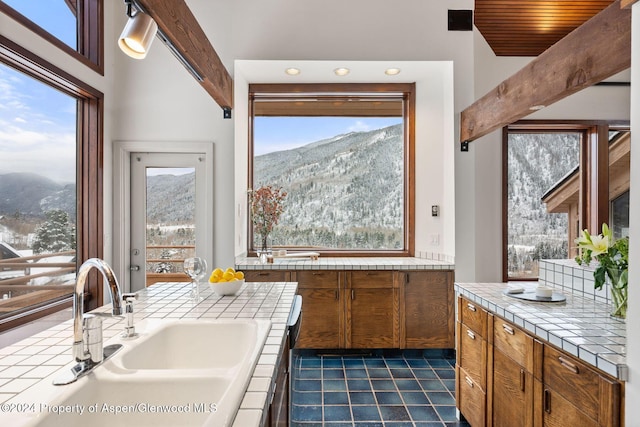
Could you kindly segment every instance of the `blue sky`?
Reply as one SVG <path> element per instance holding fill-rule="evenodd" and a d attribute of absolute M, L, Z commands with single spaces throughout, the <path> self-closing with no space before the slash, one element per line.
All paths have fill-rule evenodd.
<path fill-rule="evenodd" d="M 76 100 L 19 72 L 12 68 L 0 63 L 0 173 L 17 172 L 34 172 L 59 182 L 75 182 L 76 119 Z M 75 19 L 63 0 L 2 0 L 65 42 L 75 46 Z"/>
<path fill-rule="evenodd" d="M 281 151 L 296 148 L 307 144 L 338 135 L 356 131 L 367 131 L 397 124 L 402 122 L 402 118 L 334 117 L 256 117 L 254 121 L 254 156 L 276 151 Z"/>

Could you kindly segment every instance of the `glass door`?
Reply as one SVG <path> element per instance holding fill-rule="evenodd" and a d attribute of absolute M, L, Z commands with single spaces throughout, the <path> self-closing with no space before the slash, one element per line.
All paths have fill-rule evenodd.
<path fill-rule="evenodd" d="M 190 281 L 188 277 L 183 271 L 182 263 L 185 258 L 204 255 L 197 249 L 204 244 L 205 235 L 198 236 L 197 230 L 202 228 L 206 210 L 204 192 L 205 167 L 206 159 L 204 154 L 154 153 L 131 153 L 131 237 L 130 278 L 131 288 L 134 292 L 158 282 Z"/>

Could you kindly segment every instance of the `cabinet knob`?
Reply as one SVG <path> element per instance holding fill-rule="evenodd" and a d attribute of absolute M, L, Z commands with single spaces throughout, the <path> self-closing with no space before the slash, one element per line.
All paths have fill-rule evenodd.
<path fill-rule="evenodd" d="M 467 330 L 467 334 L 471 339 L 475 339 L 475 335 L 474 332 L 468 329 Z"/>
<path fill-rule="evenodd" d="M 471 311 L 475 312 L 476 311 L 476 307 L 473 304 L 467 303 L 467 308 Z"/>
<path fill-rule="evenodd" d="M 468 385 L 472 388 L 474 387 L 474 384 L 470 377 L 466 376 L 465 375 L 465 380 Z"/>

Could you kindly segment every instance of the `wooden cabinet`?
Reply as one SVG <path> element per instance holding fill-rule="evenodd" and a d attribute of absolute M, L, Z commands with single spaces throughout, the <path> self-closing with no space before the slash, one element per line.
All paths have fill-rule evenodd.
<path fill-rule="evenodd" d="M 435 348 L 453 348 L 455 344 L 454 332 L 455 324 L 455 302 L 452 271 L 422 271 L 418 272 L 396 272 L 396 280 L 400 285 L 400 311 L 403 315 L 400 320 L 402 326 L 401 331 L 401 347 L 412 349 Z"/>
<path fill-rule="evenodd" d="M 388 270 L 303 270 L 291 271 L 266 269 L 245 271 L 245 280 L 261 282 L 298 281 L 298 292 L 303 298 L 302 320 L 299 338 L 295 347 L 309 349 L 372 348 L 404 348 L 413 349 L 436 348 L 453 348 L 455 344 L 454 332 L 455 328 L 453 277 L 453 271 L 415 271 L 407 272 Z"/>
<path fill-rule="evenodd" d="M 510 323 L 499 318 L 492 316 L 493 322 L 493 350 L 489 368 L 490 376 L 489 383 L 488 416 L 490 425 L 497 427 L 508 427 L 513 426 L 532 427 L 534 411 L 533 407 L 534 387 L 533 379 L 534 361 L 534 339 Z"/>
<path fill-rule="evenodd" d="M 342 272 L 322 270 L 320 271 L 300 271 L 293 273 L 293 280 L 298 281 L 298 292 L 302 297 L 302 322 L 296 348 L 306 348 L 319 349 L 344 347 L 344 293 L 341 288 L 343 283 Z"/>
<path fill-rule="evenodd" d="M 535 338 L 517 326 L 485 310 L 463 297 L 458 298 L 456 387 L 457 407 L 473 427 L 489 426 L 558 427 L 572 426 L 589 427 L 617 427 L 623 425 L 623 384 L 584 362 L 549 344 Z"/>
<path fill-rule="evenodd" d="M 273 397 L 269 408 L 268 423 L 269 427 L 285 427 L 289 426 L 289 402 L 290 398 L 289 393 L 289 341 L 287 336 L 285 340 L 284 350 L 280 355 L 280 362 L 277 367 L 277 371 L 275 387 Z"/>
<path fill-rule="evenodd" d="M 541 404 L 542 425 L 551 427 L 567 425 L 611 427 L 620 425 L 621 401 L 621 384 L 617 381 L 606 377 L 585 363 L 550 346 L 544 346 L 544 353 L 542 383 L 538 388 L 538 398 Z"/>
<path fill-rule="evenodd" d="M 457 345 L 456 362 L 456 388 L 457 406 L 460 411 L 473 427 L 480 427 L 485 426 L 487 417 L 486 413 L 487 353 L 487 326 L 488 312 L 479 307 L 461 296 L 458 300 L 458 321 L 456 325 L 456 341 Z"/>
<path fill-rule="evenodd" d="M 347 278 L 345 315 L 345 348 L 399 348 L 398 291 L 393 280 L 393 271 L 352 271 L 345 274 Z"/>

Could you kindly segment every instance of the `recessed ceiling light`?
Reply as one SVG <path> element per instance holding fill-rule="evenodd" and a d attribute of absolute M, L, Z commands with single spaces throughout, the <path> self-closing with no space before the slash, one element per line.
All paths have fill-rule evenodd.
<path fill-rule="evenodd" d="M 385 70 L 385 74 L 391 76 L 393 76 L 398 74 L 402 71 L 398 68 L 389 68 Z"/>
<path fill-rule="evenodd" d="M 285 71 L 285 73 L 291 76 L 295 76 L 300 74 L 301 72 L 301 70 L 297 68 L 291 67 L 292 68 L 287 68 Z"/>
<path fill-rule="evenodd" d="M 339 76 L 344 76 L 349 74 L 350 72 L 351 71 L 347 68 L 342 68 L 342 67 L 340 68 L 336 68 L 334 71 L 335 74 Z"/>
<path fill-rule="evenodd" d="M 533 111 L 537 111 L 542 109 L 545 108 L 545 105 L 534 105 L 529 108 L 529 110 Z"/>

